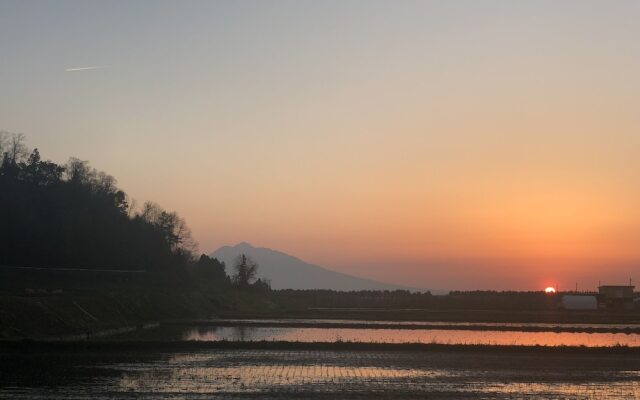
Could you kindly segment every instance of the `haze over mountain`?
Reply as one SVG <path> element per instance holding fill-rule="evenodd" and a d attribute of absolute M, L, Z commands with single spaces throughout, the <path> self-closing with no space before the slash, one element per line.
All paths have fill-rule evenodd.
<path fill-rule="evenodd" d="M 232 267 L 235 259 L 241 254 L 247 255 L 259 264 L 258 276 L 271 280 L 272 289 L 329 289 L 346 291 L 355 290 L 395 290 L 400 289 L 416 291 L 426 290 L 415 288 L 390 284 L 368 279 L 353 276 L 330 270 L 317 265 L 310 264 L 298 258 L 279 251 L 266 248 L 255 247 L 248 243 L 243 242 L 234 246 L 223 246 L 210 255 L 225 263 L 228 275 L 233 273 Z"/>

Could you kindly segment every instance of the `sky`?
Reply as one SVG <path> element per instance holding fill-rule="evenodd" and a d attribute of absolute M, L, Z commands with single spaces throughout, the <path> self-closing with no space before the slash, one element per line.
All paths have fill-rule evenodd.
<path fill-rule="evenodd" d="M 26 1 L 0 1 L 0 130 L 24 133 L 45 158 L 62 163 L 73 155 L 114 176 L 120 187 L 140 204 L 149 199 L 185 217 L 203 253 L 243 241 L 279 250 L 335 270 L 394 283 L 438 289 L 506 289 L 537 290 L 550 285 L 566 288 L 594 289 L 599 283 L 622 284 L 640 277 L 640 35 L 640 1 L 371 1 Z"/>

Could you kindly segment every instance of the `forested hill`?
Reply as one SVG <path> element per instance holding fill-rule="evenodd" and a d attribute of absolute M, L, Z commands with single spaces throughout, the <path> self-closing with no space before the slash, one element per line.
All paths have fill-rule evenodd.
<path fill-rule="evenodd" d="M 0 266 L 60 267 L 83 268 L 136 269 L 182 273 L 187 262 L 191 259 L 194 243 L 185 222 L 175 213 L 166 211 L 150 202 L 137 211 L 132 209 L 128 196 L 117 187 L 113 177 L 90 167 L 87 162 L 72 157 L 66 164 L 43 161 L 37 149 L 29 152 L 23 142 L 23 135 L 0 133 Z"/>

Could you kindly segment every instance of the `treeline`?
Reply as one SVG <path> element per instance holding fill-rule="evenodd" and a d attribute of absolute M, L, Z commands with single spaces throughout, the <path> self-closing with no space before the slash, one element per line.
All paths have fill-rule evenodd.
<path fill-rule="evenodd" d="M 403 290 L 389 291 L 361 291 L 341 292 L 330 290 L 280 290 L 272 292 L 274 301 L 290 309 L 313 308 L 369 308 L 392 309 L 423 309 L 446 310 L 471 309 L 482 310 L 541 310 L 553 308 L 556 302 L 555 296 L 549 296 L 542 292 L 512 292 L 484 291 L 452 292 L 447 295 L 435 296 L 428 292 L 420 293 Z"/>
<path fill-rule="evenodd" d="M 88 162 L 73 158 L 63 165 L 43 160 L 37 149 L 29 151 L 25 145 L 23 135 L 0 132 L 0 267 L 70 268 L 124 270 L 142 270 L 174 280 L 188 279 L 190 275 L 229 283 L 223 263 L 205 256 L 195 258 L 197 246 L 185 222 L 177 213 L 167 211 L 149 201 L 137 210 L 128 196 L 116 186 L 116 181 L 112 176 L 91 167 Z"/>

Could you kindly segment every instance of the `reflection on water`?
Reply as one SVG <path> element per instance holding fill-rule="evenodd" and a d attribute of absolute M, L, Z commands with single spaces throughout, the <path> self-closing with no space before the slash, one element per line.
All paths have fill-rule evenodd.
<path fill-rule="evenodd" d="M 348 385 L 356 383 L 373 385 L 369 390 L 378 388 L 382 385 L 387 385 L 387 389 L 397 389 L 393 383 L 402 380 L 420 380 L 453 378 L 460 374 L 456 371 L 451 371 L 436 369 L 422 369 L 391 367 L 340 365 L 335 365 L 335 353 L 323 363 L 301 364 L 297 360 L 293 360 L 281 359 L 269 364 L 262 364 L 258 358 L 241 360 L 237 359 L 232 363 L 215 355 L 191 355 L 171 357 L 160 370 L 126 373 L 119 382 L 119 389 L 126 392 L 134 391 L 139 392 L 172 393 L 176 392 L 207 393 L 214 387 L 217 391 L 228 392 L 268 392 L 293 389 L 298 391 L 308 385 L 319 386 L 324 391 L 331 391 L 330 385 L 335 387 Z M 172 371 L 168 376 L 167 370 Z"/>
<path fill-rule="evenodd" d="M 399 343 L 479 344 L 502 345 L 585 346 L 594 347 L 624 345 L 634 347 L 640 346 L 640 334 L 599 333 L 546 332 L 493 331 L 489 330 L 483 331 L 416 329 L 412 330 L 398 329 L 362 329 L 340 328 L 336 329 L 320 328 L 305 328 L 255 327 L 237 326 L 239 327 L 203 327 L 189 328 L 182 334 L 182 340 L 195 341 L 277 341 L 300 342 L 338 342 Z"/>

